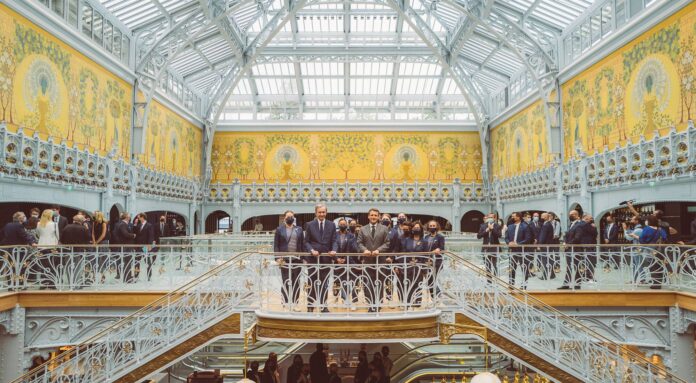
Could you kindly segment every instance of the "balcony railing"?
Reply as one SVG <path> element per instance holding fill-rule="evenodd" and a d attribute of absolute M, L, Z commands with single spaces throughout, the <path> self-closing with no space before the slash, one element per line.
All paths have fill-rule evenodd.
<path fill-rule="evenodd" d="M 199 180 L 186 178 L 173 174 L 150 169 L 141 165 L 128 164 L 123 158 L 115 158 L 111 154 L 103 155 L 94 153 L 87 149 L 81 149 L 75 144 L 68 145 L 65 141 L 58 142 L 52 136 L 45 140 L 41 139 L 37 133 L 31 136 L 25 134 L 22 127 L 15 133 L 9 131 L 6 123 L 0 123 L 0 177 L 28 181 L 36 183 L 62 186 L 91 191 L 104 191 L 111 190 L 116 193 L 128 195 L 135 189 L 138 194 L 169 199 L 182 199 L 189 200 L 202 197 L 199 185 Z"/>
<path fill-rule="evenodd" d="M 236 201 L 243 203 L 295 203 L 321 201 L 332 203 L 377 202 L 411 203 L 416 202 L 444 203 L 451 204 L 456 200 L 464 202 L 485 202 L 484 184 L 480 183 L 460 183 L 456 180 L 451 183 L 435 182 L 413 182 L 409 183 L 397 182 L 336 182 L 330 183 L 326 182 L 270 183 L 257 183 L 211 184 L 207 201 L 211 203 L 226 203 Z"/>
<path fill-rule="evenodd" d="M 673 129 L 666 135 L 661 137 L 654 136 L 651 140 L 642 139 L 636 143 L 631 143 L 623 147 L 618 146 L 612 149 L 605 147 L 601 153 L 597 152 L 588 156 L 582 155 L 571 159 L 565 163 L 502 179 L 497 179 L 493 182 L 492 197 L 502 200 L 513 200 L 549 197 L 559 193 L 559 183 L 564 194 L 573 194 L 583 190 L 592 191 L 670 180 L 693 178 L 696 174 L 696 129 L 690 121 L 688 128 L 680 133 Z"/>
<path fill-rule="evenodd" d="M 396 261 L 389 263 L 385 257 L 370 257 L 371 261 L 355 265 L 355 271 L 347 264 L 316 264 L 311 261 L 297 265 L 306 271 L 310 286 L 318 293 L 327 288 L 327 295 L 307 301 L 311 307 L 351 313 L 350 307 L 340 303 L 333 306 L 329 299 L 338 281 L 337 297 L 346 290 L 346 299 L 352 301 L 352 292 L 362 285 L 355 303 L 356 315 L 379 317 L 392 309 L 381 296 L 390 280 L 398 286 L 390 291 L 397 311 L 414 311 L 429 310 L 438 305 L 451 308 L 496 331 L 525 349 L 582 381 L 595 383 L 624 382 L 685 382 L 666 370 L 604 337 L 577 321 L 536 300 L 523 291 L 510 289 L 508 285 L 454 253 L 441 253 L 443 269 L 438 269 L 438 258 L 431 254 L 391 254 L 395 258 L 405 257 L 406 262 Z M 246 310 L 276 311 L 290 316 L 295 307 L 291 290 L 280 288 L 293 284 L 292 254 L 267 254 L 247 252 L 237 255 L 200 277 L 114 324 L 71 350 L 29 372 L 13 382 L 32 382 L 63 381 L 96 383 L 116 380 L 146 364 L 155 358 L 236 313 Z M 413 286 L 413 290 L 399 288 L 399 269 L 403 272 L 402 287 Z M 337 315 L 316 310 L 310 316 Z M 399 293 L 406 298 L 400 304 Z M 365 309 L 380 312 L 364 313 Z M 273 290 L 273 297 L 265 297 Z M 306 286 L 299 277 L 300 286 Z M 363 255 L 347 254 L 358 258 Z"/>

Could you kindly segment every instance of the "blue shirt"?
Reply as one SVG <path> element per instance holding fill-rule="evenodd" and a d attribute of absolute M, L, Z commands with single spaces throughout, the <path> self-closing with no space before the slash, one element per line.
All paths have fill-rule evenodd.
<path fill-rule="evenodd" d="M 638 224 L 632 229 L 626 230 L 626 239 L 630 241 L 634 244 L 640 244 L 640 237 L 643 231 L 643 229 L 642 225 Z M 633 234 L 635 235 L 639 238 L 634 238 L 629 236 Z"/>

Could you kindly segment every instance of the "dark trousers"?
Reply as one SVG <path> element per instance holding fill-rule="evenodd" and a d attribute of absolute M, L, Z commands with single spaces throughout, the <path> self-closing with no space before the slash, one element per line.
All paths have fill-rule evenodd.
<path fill-rule="evenodd" d="M 566 270 L 563 285 L 573 287 L 579 285 L 583 278 L 586 278 L 588 274 L 588 270 L 591 266 L 590 260 L 586 255 L 584 247 L 578 246 L 572 246 L 566 249 L 565 257 L 566 265 Z"/>
<path fill-rule="evenodd" d="M 308 278 L 311 286 L 310 289 L 308 307 L 313 308 L 317 307 L 321 308 L 325 308 L 326 300 L 328 291 L 329 283 L 328 279 L 330 274 L 330 269 L 320 264 L 311 264 L 308 268 Z"/>
<path fill-rule="evenodd" d="M 152 272 L 152 267 L 154 263 L 155 265 L 157 258 L 157 250 L 158 249 L 154 248 L 145 256 L 147 265 L 147 280 L 149 281 L 151 280 Z"/>
<path fill-rule="evenodd" d="M 422 262 L 417 262 L 417 264 L 409 266 L 407 270 L 408 283 L 404 286 L 404 290 L 406 293 L 404 303 L 412 305 L 421 305 L 422 299 L 424 293 L 422 283 L 427 273 L 426 263 Z"/>
<path fill-rule="evenodd" d="M 541 272 L 540 277 L 542 279 L 554 279 L 556 275 L 555 274 L 555 269 L 557 265 L 558 249 L 557 247 L 546 247 L 542 244 L 539 249 L 536 253 L 537 257 L 538 266 Z"/>
<path fill-rule="evenodd" d="M 301 287 L 300 285 L 301 281 L 300 279 L 302 268 L 298 263 L 285 263 L 280 267 L 282 282 L 282 288 L 281 288 L 283 303 L 294 305 L 296 305 L 298 301 Z"/>
<path fill-rule="evenodd" d="M 514 286 L 516 281 L 517 269 L 518 266 L 522 268 L 522 270 L 524 277 L 523 287 L 526 287 L 529 277 L 531 273 L 530 269 L 532 264 L 532 254 L 526 253 L 524 249 L 520 247 L 509 247 L 510 255 L 509 282 L 509 284 Z"/>
<path fill-rule="evenodd" d="M 484 252 L 484 264 L 486 272 L 494 276 L 498 276 L 498 268 L 497 264 L 498 258 L 498 248 L 485 248 L 483 252 Z M 491 282 L 491 278 L 488 278 L 488 281 Z"/>
<path fill-rule="evenodd" d="M 381 271 L 380 273 L 380 265 L 376 264 L 371 264 L 365 267 L 362 280 L 363 282 L 363 291 L 368 304 L 371 310 L 374 309 L 378 309 L 381 305 L 382 290 L 384 287 L 384 283 L 385 277 Z"/>

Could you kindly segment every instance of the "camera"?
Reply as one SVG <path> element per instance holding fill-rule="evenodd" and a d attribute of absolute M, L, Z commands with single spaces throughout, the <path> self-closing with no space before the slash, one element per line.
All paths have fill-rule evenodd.
<path fill-rule="evenodd" d="M 623 201 L 618 204 L 621 205 L 628 205 L 630 202 L 631 204 L 635 203 L 635 199 L 633 199 L 631 200 Z"/>

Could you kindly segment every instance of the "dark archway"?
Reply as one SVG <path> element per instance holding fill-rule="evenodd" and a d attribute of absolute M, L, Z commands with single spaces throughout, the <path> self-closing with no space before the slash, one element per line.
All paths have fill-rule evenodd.
<path fill-rule="evenodd" d="M 461 232 L 468 232 L 477 233 L 481 224 L 483 223 L 483 219 L 485 215 L 484 213 L 477 210 L 473 210 L 466 212 L 463 216 L 461 220 Z"/>
<path fill-rule="evenodd" d="M 24 212 L 27 217 L 30 217 L 30 211 L 34 208 L 38 208 L 41 212 L 46 209 L 50 209 L 54 206 L 60 206 L 60 214 L 68 219 L 68 222 L 72 222 L 72 218 L 79 212 L 83 212 L 87 215 L 91 217 L 94 212 L 87 210 L 82 210 L 74 207 L 56 204 L 28 202 L 6 202 L 4 203 L 0 203 L 0 228 L 12 221 L 12 216 L 15 212 L 20 211 Z"/>
<path fill-rule="evenodd" d="M 205 226 L 204 230 L 206 234 L 215 233 L 228 232 L 232 232 L 232 222 L 229 214 L 221 210 L 217 210 L 207 215 L 205 222 Z"/>
<path fill-rule="evenodd" d="M 282 222 L 283 213 L 275 215 L 267 215 L 250 218 L 244 221 L 241 227 L 241 231 L 253 231 L 257 223 L 261 223 L 262 231 L 271 231 L 276 229 Z M 438 216 L 418 214 L 411 214 L 405 212 L 411 221 L 419 220 L 424 224 L 431 220 L 435 220 L 439 223 L 441 230 L 451 230 L 451 225 L 448 220 L 442 217 Z M 329 212 L 326 219 L 333 220 L 341 217 L 355 220 L 362 225 L 368 224 L 367 213 L 355 213 Z M 295 214 L 297 226 L 302 226 L 306 223 L 314 219 L 314 213 L 302 213 L 300 214 Z M 381 213 L 387 213 L 391 215 L 394 221 L 399 212 L 391 212 L 385 211 Z"/>

